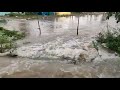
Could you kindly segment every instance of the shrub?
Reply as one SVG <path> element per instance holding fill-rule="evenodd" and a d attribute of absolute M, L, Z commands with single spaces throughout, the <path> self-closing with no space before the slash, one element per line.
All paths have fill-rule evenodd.
<path fill-rule="evenodd" d="M 1 23 L 5 23 L 8 22 L 4 19 L 1 19 L 0 22 Z"/>
<path fill-rule="evenodd" d="M 112 28 L 110 30 L 109 28 L 106 32 L 102 33 L 99 33 L 98 37 L 97 38 L 97 42 L 101 44 L 99 45 L 103 45 L 104 43 L 105 47 L 107 47 L 109 49 L 114 51 L 118 53 L 119 55 L 120 53 L 120 29 L 116 29 Z"/>
<path fill-rule="evenodd" d="M 8 37 L 4 35 L 1 35 L 0 38 L 0 53 L 3 53 L 5 50 L 5 48 L 10 49 L 8 48 L 7 47 L 6 43 L 9 43 Z"/>
<path fill-rule="evenodd" d="M 4 28 L 2 27 L 0 27 L 0 30 L 4 30 Z"/>
<path fill-rule="evenodd" d="M 5 14 L 11 17 L 20 16 L 23 14 L 17 12 L 15 13 L 16 12 L 12 12 L 8 14 Z"/>
<path fill-rule="evenodd" d="M 25 37 L 25 33 L 16 31 L 11 31 L 7 30 L 2 27 L 0 27 L 0 53 L 4 53 L 4 52 L 9 50 L 14 47 L 15 47 L 15 46 L 14 42 L 19 39 L 23 39 L 21 38 Z"/>
<path fill-rule="evenodd" d="M 16 16 L 16 14 L 15 13 L 14 13 L 7 14 L 11 17 Z"/>

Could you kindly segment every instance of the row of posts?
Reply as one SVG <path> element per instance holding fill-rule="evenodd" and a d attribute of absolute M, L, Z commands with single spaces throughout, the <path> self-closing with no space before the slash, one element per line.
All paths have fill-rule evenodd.
<path fill-rule="evenodd" d="M 38 18 L 38 28 L 40 32 L 40 36 L 41 35 L 41 31 L 39 19 L 39 15 L 37 18 Z M 77 30 L 77 34 L 78 36 L 79 24 L 79 17 L 78 15 L 78 19 Z"/>

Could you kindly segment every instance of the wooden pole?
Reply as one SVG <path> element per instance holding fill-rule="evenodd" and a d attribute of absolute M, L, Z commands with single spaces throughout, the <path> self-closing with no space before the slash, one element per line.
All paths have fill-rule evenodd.
<path fill-rule="evenodd" d="M 77 31 L 77 35 L 78 35 L 79 23 L 79 17 L 78 15 L 78 20 Z"/>
<path fill-rule="evenodd" d="M 39 16 L 38 18 L 38 28 L 40 32 L 40 36 L 41 34 L 41 30 L 39 20 Z"/>

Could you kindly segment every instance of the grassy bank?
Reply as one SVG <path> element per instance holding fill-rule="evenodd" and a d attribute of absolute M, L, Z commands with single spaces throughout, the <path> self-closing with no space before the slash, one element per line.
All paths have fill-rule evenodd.
<path fill-rule="evenodd" d="M 99 33 L 99 34 L 96 40 L 97 40 L 98 43 L 103 47 L 113 51 L 119 54 L 120 56 L 120 29 L 118 28 L 119 29 L 112 28 L 108 28 L 106 32 L 103 32 Z"/>
<path fill-rule="evenodd" d="M 10 50 L 10 49 L 15 47 L 15 44 L 14 44 L 16 40 L 23 39 L 21 38 L 25 37 L 25 34 L 23 32 L 13 31 L 7 30 L 2 27 L 0 27 L 0 53 L 3 53 Z"/>

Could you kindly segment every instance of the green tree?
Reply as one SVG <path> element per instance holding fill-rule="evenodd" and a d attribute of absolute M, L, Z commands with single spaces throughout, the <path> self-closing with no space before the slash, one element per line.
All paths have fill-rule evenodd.
<path fill-rule="evenodd" d="M 117 23 L 120 22 L 120 12 L 108 12 L 108 14 L 107 19 L 108 19 L 112 16 L 114 15 L 117 22 Z"/>

